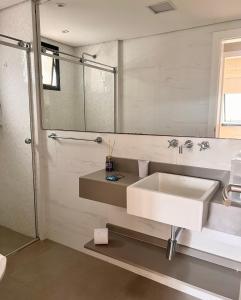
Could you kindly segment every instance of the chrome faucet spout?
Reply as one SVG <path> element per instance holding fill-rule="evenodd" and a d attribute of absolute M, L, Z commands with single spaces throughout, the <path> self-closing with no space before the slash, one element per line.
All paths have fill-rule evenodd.
<path fill-rule="evenodd" d="M 181 144 L 179 147 L 179 154 L 182 154 L 183 152 L 183 146 Z"/>
<path fill-rule="evenodd" d="M 185 148 L 189 150 L 191 150 L 192 149 L 194 145 L 192 141 L 190 140 L 186 140 L 184 144 L 179 146 L 179 154 L 182 154 L 183 153 L 183 149 L 185 149 Z"/>
<path fill-rule="evenodd" d="M 241 186 L 239 185 L 233 184 L 229 184 L 225 186 L 222 193 L 224 204 L 226 206 L 231 206 L 232 202 L 232 200 L 229 196 L 229 193 L 232 192 L 238 193 L 241 194 Z"/>
<path fill-rule="evenodd" d="M 192 149 L 194 145 L 195 144 L 191 141 L 193 140 L 186 140 L 183 146 L 188 149 Z"/>

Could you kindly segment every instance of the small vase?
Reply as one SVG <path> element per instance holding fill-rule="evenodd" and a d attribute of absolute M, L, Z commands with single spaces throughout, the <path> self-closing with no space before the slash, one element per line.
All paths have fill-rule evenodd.
<path fill-rule="evenodd" d="M 108 156 L 106 158 L 106 170 L 107 172 L 111 172 L 114 171 L 114 163 L 112 159 L 112 157 Z"/>

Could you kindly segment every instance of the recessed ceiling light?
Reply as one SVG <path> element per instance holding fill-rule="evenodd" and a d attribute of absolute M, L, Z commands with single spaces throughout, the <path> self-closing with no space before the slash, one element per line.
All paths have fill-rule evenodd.
<path fill-rule="evenodd" d="M 61 31 L 63 32 L 61 33 L 66 34 L 68 33 L 71 32 L 67 29 Z"/>
<path fill-rule="evenodd" d="M 56 3 L 57 7 L 62 8 L 66 6 L 66 4 L 64 3 Z"/>
<path fill-rule="evenodd" d="M 163 1 L 161 2 L 160 2 L 150 6 L 148 6 L 149 9 L 156 14 L 164 12 L 171 11 L 175 10 L 175 8 L 173 4 L 171 2 L 167 1 Z"/>

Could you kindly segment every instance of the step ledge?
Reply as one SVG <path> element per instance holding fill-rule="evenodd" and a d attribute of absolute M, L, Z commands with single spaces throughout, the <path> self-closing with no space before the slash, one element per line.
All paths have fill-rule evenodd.
<path fill-rule="evenodd" d="M 93 240 L 84 245 L 86 249 L 96 253 L 101 256 L 108 258 L 113 263 L 118 265 L 122 264 L 125 268 L 129 267 L 137 269 L 139 274 L 145 277 L 152 279 L 170 287 L 202 299 L 228 299 L 239 300 L 240 278 L 240 273 L 228 268 L 215 264 L 187 255 L 179 253 L 170 264 L 165 258 L 165 249 L 155 245 L 124 235 L 123 232 L 118 233 L 109 229 L 109 233 L 110 241 L 109 245 L 100 246 L 95 245 Z M 209 274 L 214 281 L 210 287 L 210 281 L 205 281 L 205 274 Z M 158 280 L 153 279 L 152 276 L 160 278 Z M 204 272 L 203 276 L 200 277 L 200 272 Z M 200 281 L 200 278 L 204 278 L 204 282 Z M 196 271 L 192 270 L 196 267 Z M 182 277 L 186 276 L 186 280 Z"/>

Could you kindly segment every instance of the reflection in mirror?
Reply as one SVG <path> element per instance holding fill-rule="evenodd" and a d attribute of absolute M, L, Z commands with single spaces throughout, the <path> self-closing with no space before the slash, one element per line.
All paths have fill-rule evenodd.
<path fill-rule="evenodd" d="M 59 59 L 54 58 L 49 56 L 42 55 L 42 61 L 41 59 L 42 65 L 42 76 L 43 88 L 46 90 L 55 90 L 60 91 L 60 76 Z M 59 47 L 43 42 L 41 44 L 42 48 L 43 46 L 43 51 L 45 54 L 52 55 L 56 54 L 58 56 Z"/>
<path fill-rule="evenodd" d="M 240 86 L 241 75 L 240 58 L 241 49 L 239 39 L 223 41 L 216 55 L 223 63 L 218 70 L 213 67 L 212 53 L 215 33 L 241 28 L 241 3 L 231 0 L 229 4 L 215 0 L 208 0 L 195 3 L 189 0 L 184 3 L 176 0 L 171 2 L 171 9 L 163 14 L 163 9 L 170 6 L 163 3 L 154 3 L 150 0 L 117 1 L 99 0 L 66 0 L 60 5 L 52 1 L 44 2 L 40 7 L 41 38 L 43 43 L 42 62 L 43 95 L 42 104 L 42 122 L 44 129 L 49 129 L 164 135 L 227 138 L 241 138 L 241 117 L 239 112 L 241 107 Z M 151 6 L 161 11 L 153 13 Z M 211 4 L 214 10 L 209 10 Z M 220 80 L 217 86 L 219 76 Z"/>
<path fill-rule="evenodd" d="M 50 39 L 42 38 L 41 44 L 42 48 L 41 58 L 42 66 L 43 100 L 42 98 L 42 123 L 44 129 L 56 129 L 82 131 L 114 132 L 115 128 L 115 120 L 114 116 L 115 104 L 115 69 L 103 64 L 97 64 L 88 58 L 96 59 L 96 55 L 89 55 L 81 49 L 65 45 Z"/>
<path fill-rule="evenodd" d="M 85 113 L 86 111 L 85 122 L 86 126 L 84 130 L 89 131 L 99 132 L 97 131 L 106 132 L 114 132 L 114 77 L 112 73 L 101 71 L 91 68 L 85 67 L 84 80 L 85 91 L 84 89 L 85 97 Z"/>
<path fill-rule="evenodd" d="M 224 42 L 223 55 L 224 56 L 222 68 L 222 79 L 220 83 L 221 87 L 220 104 L 221 108 L 221 112 L 220 121 L 217 127 L 219 130 L 217 133 L 218 137 L 225 138 L 241 138 L 241 44 L 240 40 L 234 40 L 230 41 Z"/>

